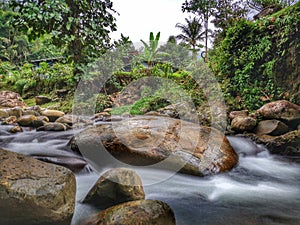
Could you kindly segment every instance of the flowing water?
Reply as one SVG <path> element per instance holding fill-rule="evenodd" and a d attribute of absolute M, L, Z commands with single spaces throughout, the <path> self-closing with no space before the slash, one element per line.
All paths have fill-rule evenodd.
<path fill-rule="evenodd" d="M 248 139 L 239 137 L 228 137 L 233 147 L 239 155 L 239 164 L 231 172 L 203 178 L 181 174 L 177 174 L 162 182 L 157 182 L 160 176 L 166 177 L 167 171 L 136 169 L 145 184 L 151 184 L 144 187 L 147 199 L 161 200 L 169 204 L 174 211 L 178 225 L 264 225 L 300 225 L 300 164 L 286 158 L 272 155 L 262 146 L 257 145 Z M 84 169 L 76 175 L 77 183 L 77 203 L 72 225 L 80 225 L 81 221 L 97 210 L 91 206 L 80 202 L 98 178 L 108 167 L 97 173 L 91 171 L 89 165 L 84 166 L 83 159 L 77 154 L 71 151 L 67 145 L 68 141 L 73 136 L 73 131 L 61 132 L 43 132 L 29 131 L 13 135 L 6 132 L 8 127 L 0 126 L 0 147 L 13 151 L 32 156 L 42 160 L 63 163 L 64 159 L 68 163 L 80 164 Z"/>

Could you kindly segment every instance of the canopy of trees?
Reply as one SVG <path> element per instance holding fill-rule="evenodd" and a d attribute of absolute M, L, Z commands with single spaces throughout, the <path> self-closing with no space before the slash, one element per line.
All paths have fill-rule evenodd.
<path fill-rule="evenodd" d="M 27 0 L 25 1 L 14 0 L 9 1 L 9 5 L 16 14 L 13 23 L 16 28 L 25 32 L 28 34 L 29 39 L 35 39 L 45 34 L 52 34 L 53 42 L 56 46 L 67 46 L 69 57 L 76 62 L 86 62 L 91 57 L 99 56 L 104 51 L 110 47 L 110 40 L 109 33 L 116 30 L 116 25 L 114 15 L 117 12 L 112 8 L 114 4 L 109 0 L 88 0 L 84 1 L 78 0 Z"/>

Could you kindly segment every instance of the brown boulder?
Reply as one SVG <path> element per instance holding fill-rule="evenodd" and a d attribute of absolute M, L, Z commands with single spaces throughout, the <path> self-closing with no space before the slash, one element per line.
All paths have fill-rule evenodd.
<path fill-rule="evenodd" d="M 11 225 L 21 224 L 24 225 L 38 225 L 42 224 L 53 225 L 69 225 L 72 217 L 75 205 L 76 182 L 75 177 L 71 171 L 63 167 L 41 162 L 35 159 L 19 154 L 0 149 L 0 224 Z"/>
<path fill-rule="evenodd" d="M 0 109 L 0 118 L 6 118 L 10 116 L 7 110 L 5 109 Z"/>
<path fill-rule="evenodd" d="M 234 118 L 231 123 L 231 128 L 236 131 L 241 132 L 248 131 L 248 132 L 253 130 L 256 127 L 257 121 L 256 119 L 248 116 L 244 117 L 240 116 L 238 116 Z"/>
<path fill-rule="evenodd" d="M 58 118 L 55 122 L 56 122 L 69 125 L 70 126 L 74 125 L 73 124 L 73 121 L 75 121 L 75 117 L 74 119 L 72 115 L 65 115 L 63 116 Z"/>
<path fill-rule="evenodd" d="M 145 195 L 140 177 L 138 175 L 135 171 L 125 168 L 116 168 L 110 170 L 103 174 L 92 188 L 88 193 L 83 202 L 89 203 L 102 208 L 106 208 L 117 204 L 130 201 L 139 200 L 145 199 Z"/>
<path fill-rule="evenodd" d="M 17 117 L 13 116 L 8 116 L 10 117 L 5 118 L 2 123 L 4 125 L 12 125 L 17 123 Z"/>
<path fill-rule="evenodd" d="M 254 137 L 256 142 L 266 145 L 269 151 L 274 154 L 284 155 L 291 156 L 300 156 L 300 130 L 294 130 L 279 136 L 277 136 L 263 135 Z"/>
<path fill-rule="evenodd" d="M 247 117 L 249 115 L 249 111 L 247 110 L 243 110 L 241 111 L 231 111 L 228 116 L 230 120 L 231 119 L 232 120 L 237 117 Z"/>
<path fill-rule="evenodd" d="M 9 116 L 16 116 L 18 118 L 22 116 L 23 114 L 23 109 L 19 107 L 16 107 L 12 108 L 6 109 L 9 114 Z"/>
<path fill-rule="evenodd" d="M 35 97 L 36 105 L 42 105 L 52 101 L 52 99 L 46 96 L 37 96 Z"/>
<path fill-rule="evenodd" d="M 285 100 L 280 100 L 266 104 L 256 111 L 264 118 L 271 119 L 277 119 L 287 121 L 291 123 L 292 124 L 298 125 L 300 121 L 300 106 Z"/>
<path fill-rule="evenodd" d="M 20 126 L 29 126 L 33 125 L 34 121 L 38 120 L 37 119 L 37 117 L 33 115 L 23 115 L 25 116 L 21 116 L 18 120 L 19 121 L 17 121 Z"/>
<path fill-rule="evenodd" d="M 276 136 L 281 135 L 288 132 L 289 131 L 289 127 L 287 125 L 280 121 L 276 120 L 262 120 L 264 121 L 260 121 L 257 127 L 256 132 L 257 135 L 261 135 L 268 134 L 266 135 Z"/>
<path fill-rule="evenodd" d="M 17 93 L 9 91 L 0 91 L 0 108 L 11 108 L 19 106 L 20 107 L 26 107 L 26 105 L 21 98 L 21 96 Z"/>
<path fill-rule="evenodd" d="M 45 124 L 37 128 L 37 131 L 66 131 L 67 129 L 66 125 L 62 124 L 63 123 L 53 122 L 55 123 L 49 122 L 51 123 L 43 123 Z"/>
<path fill-rule="evenodd" d="M 207 175 L 230 170 L 236 165 L 238 159 L 237 155 L 222 132 L 213 128 L 202 126 L 185 121 L 167 117 L 139 116 L 108 124 L 100 124 L 85 130 L 76 135 L 70 143 L 73 150 L 79 151 L 84 155 L 90 155 L 94 153 L 92 160 L 98 157 L 104 162 L 110 163 L 111 155 L 121 161 L 129 164 L 142 166 L 146 165 L 178 171 L 200 176 Z M 101 155 L 106 153 L 105 149 L 111 154 Z"/>
<path fill-rule="evenodd" d="M 41 114 L 42 116 L 46 116 L 48 117 L 50 122 L 54 122 L 60 117 L 61 117 L 65 115 L 65 113 L 61 111 L 55 110 L 45 109 L 47 110 L 42 111 Z"/>
<path fill-rule="evenodd" d="M 154 225 L 174 225 L 176 224 L 173 210 L 165 203 L 161 201 L 149 200 L 141 200 L 137 201 L 133 201 L 117 205 L 107 209 L 93 216 L 83 224 L 88 225 L 120 225 L 118 224 L 127 225 L 137 225 L 141 224 Z"/>

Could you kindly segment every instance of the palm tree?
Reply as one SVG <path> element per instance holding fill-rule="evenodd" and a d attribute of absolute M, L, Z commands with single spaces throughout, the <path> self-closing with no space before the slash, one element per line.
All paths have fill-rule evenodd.
<path fill-rule="evenodd" d="M 203 45 L 199 45 L 198 42 L 203 40 L 205 36 L 205 30 L 203 33 L 202 29 L 203 29 L 200 19 L 201 18 L 193 17 L 195 18 L 188 17 L 190 18 L 185 18 L 186 24 L 177 23 L 175 27 L 181 29 L 182 34 L 177 35 L 176 38 L 183 41 L 185 43 L 189 45 L 192 49 L 193 57 L 195 58 L 197 57 L 197 53 L 199 49 L 196 47 L 203 47 Z"/>

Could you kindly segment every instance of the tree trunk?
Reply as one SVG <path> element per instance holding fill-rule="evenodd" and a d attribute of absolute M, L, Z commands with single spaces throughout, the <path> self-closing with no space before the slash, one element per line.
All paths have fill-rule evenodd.
<path fill-rule="evenodd" d="M 208 18 L 209 20 L 208 15 L 208 13 L 206 13 L 205 18 L 205 61 L 207 64 L 208 60 Z"/>

